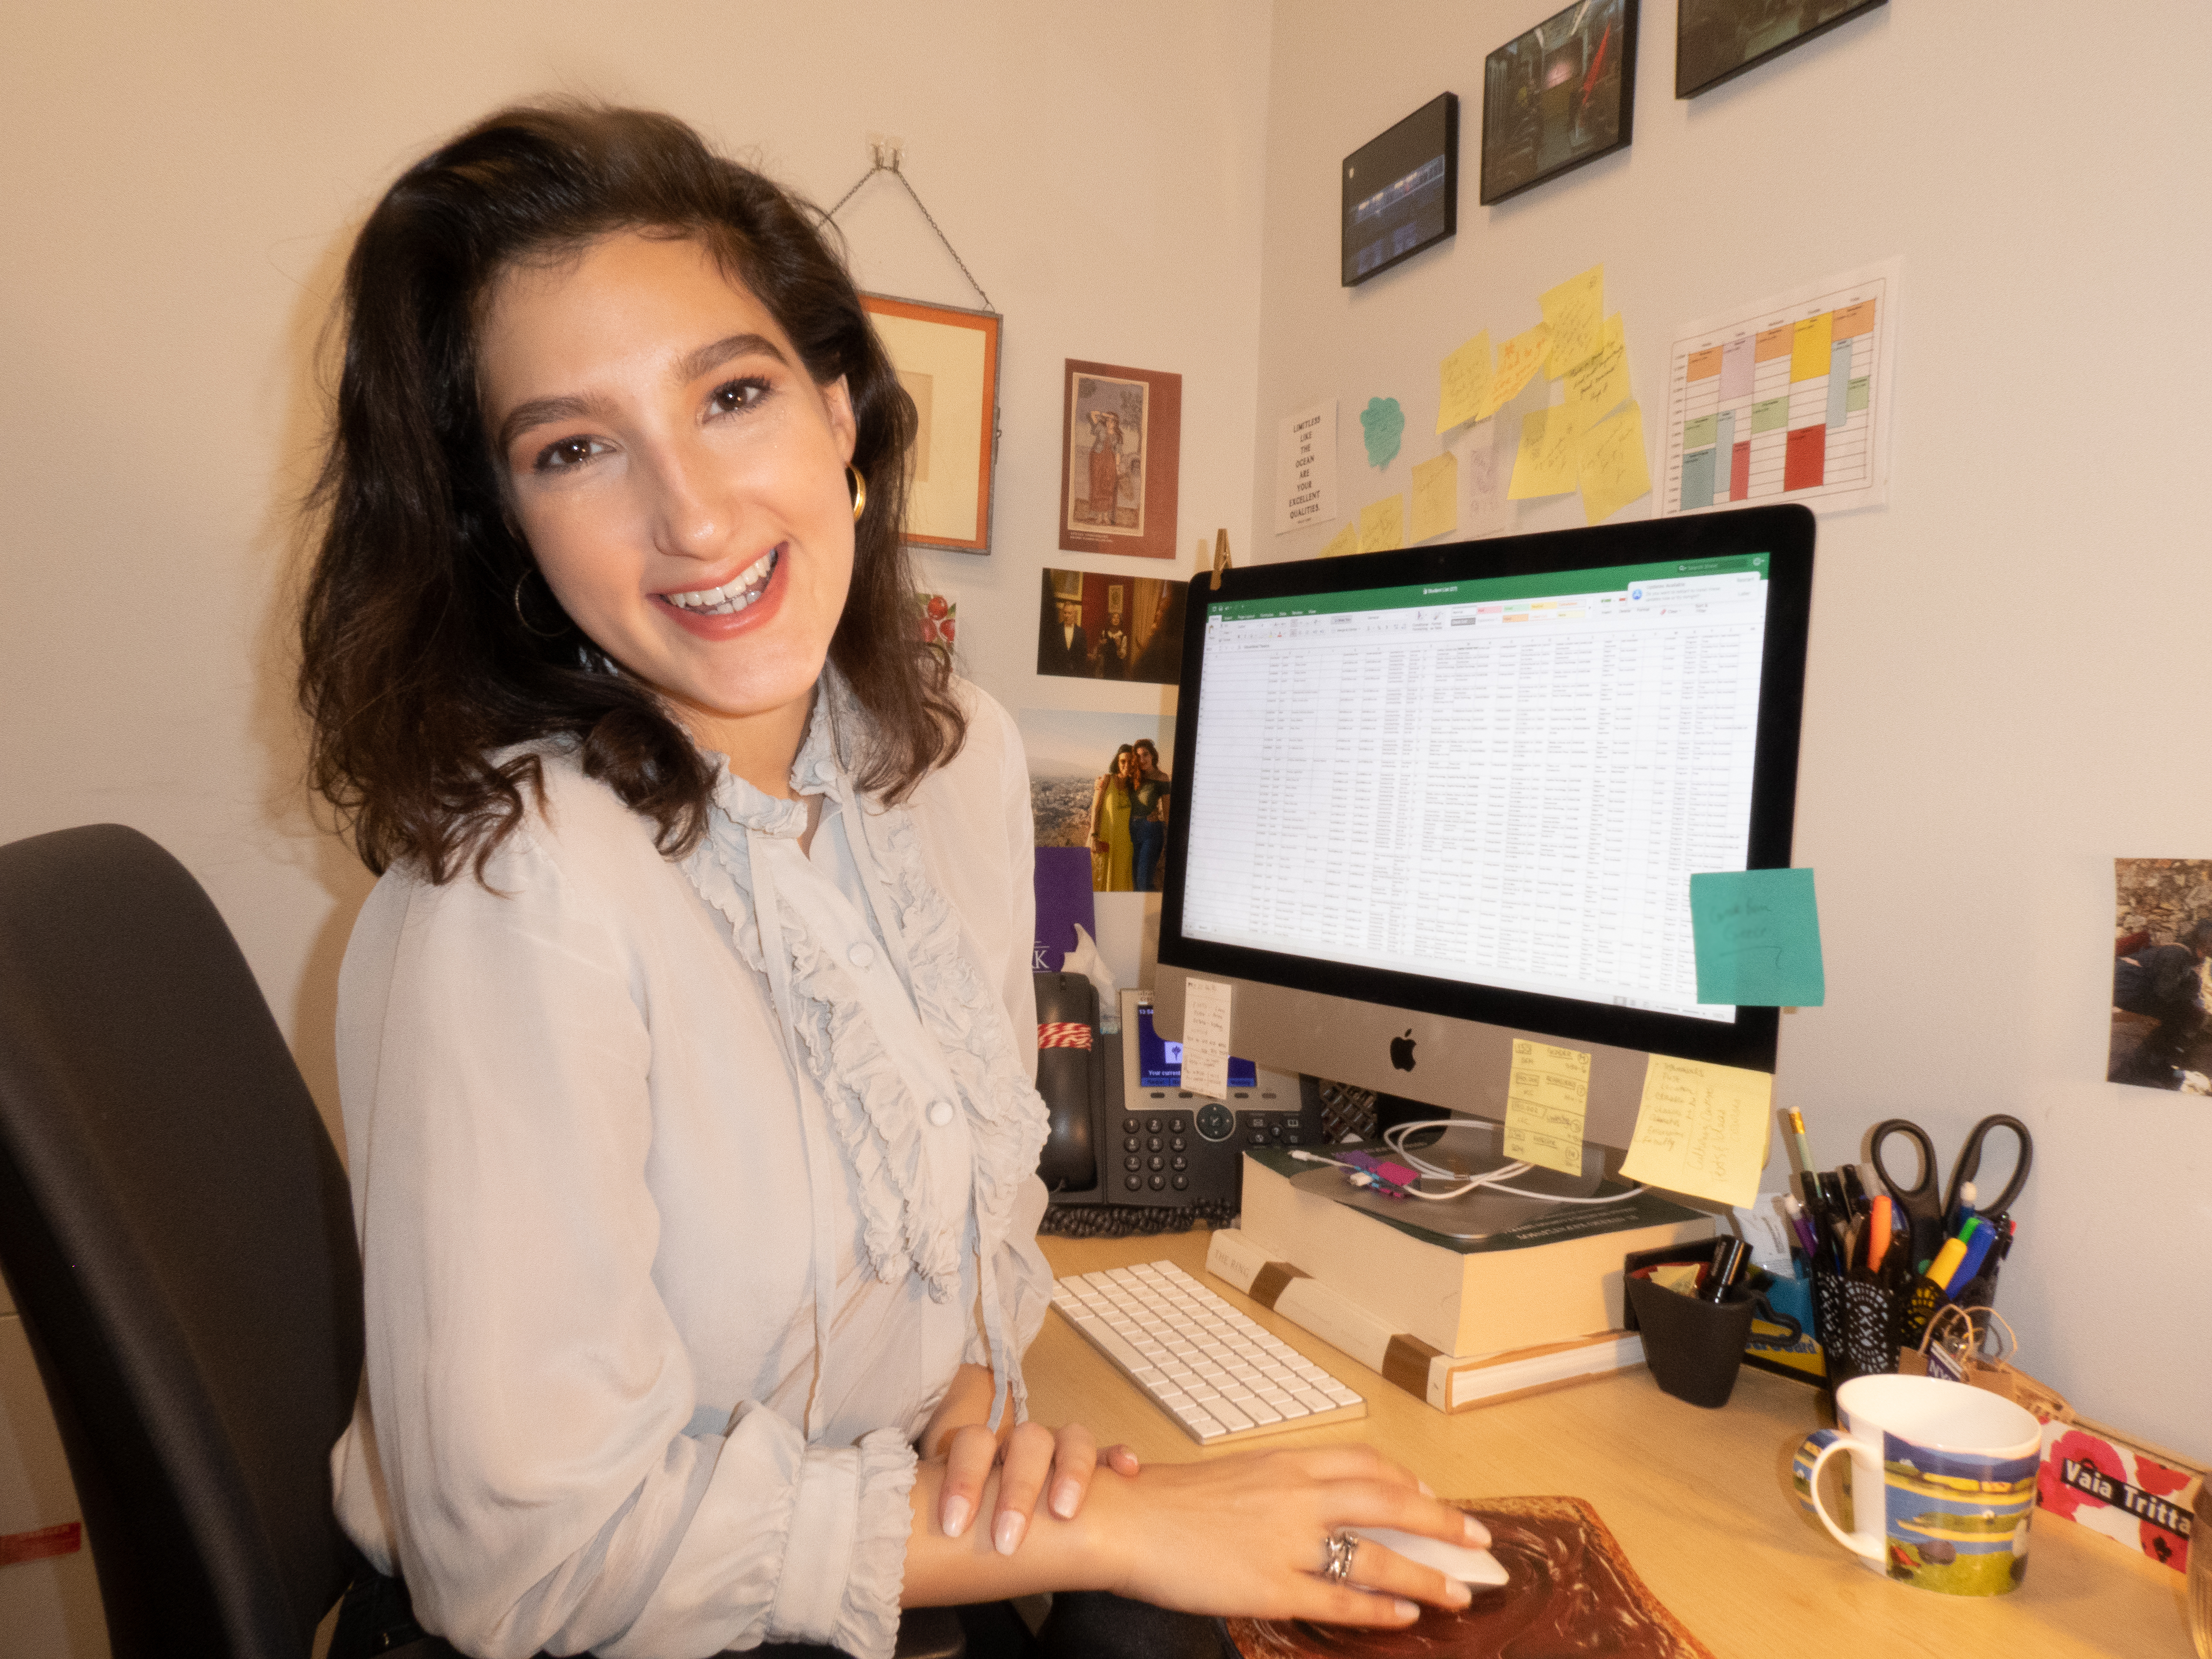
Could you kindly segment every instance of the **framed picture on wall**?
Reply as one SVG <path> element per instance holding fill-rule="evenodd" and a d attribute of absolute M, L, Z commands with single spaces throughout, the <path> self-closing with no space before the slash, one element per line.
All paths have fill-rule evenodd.
<path fill-rule="evenodd" d="M 1458 188 L 1458 99 L 1446 92 L 1345 158 L 1341 181 L 1340 281 L 1342 286 L 1355 286 L 1455 234 Z"/>
<path fill-rule="evenodd" d="M 1842 23 L 1886 3 L 1886 0 L 1680 0 L 1677 25 L 1675 95 L 1684 100 L 1708 90 Z"/>
<path fill-rule="evenodd" d="M 1059 547 L 1064 551 L 1121 554 L 1164 559 L 1175 557 L 1180 440 L 1180 375 L 1066 359 L 1062 404 L 1064 414 Z"/>
<path fill-rule="evenodd" d="M 1172 573 L 1164 577 L 1127 577 L 1047 568 L 1041 599 L 1037 673 L 1060 677 L 1173 685 L 1179 684 L 1188 584 Z"/>
<path fill-rule="evenodd" d="M 997 314 L 865 294 L 860 298 L 917 412 L 917 428 L 908 502 L 907 541 L 913 544 L 986 554 L 990 550 L 995 458 L 998 371 L 1002 319 Z"/>
<path fill-rule="evenodd" d="M 1486 56 L 1485 69 L 1480 202 L 1493 204 L 1626 146 L 1632 142 L 1638 0 L 1578 0 Z"/>

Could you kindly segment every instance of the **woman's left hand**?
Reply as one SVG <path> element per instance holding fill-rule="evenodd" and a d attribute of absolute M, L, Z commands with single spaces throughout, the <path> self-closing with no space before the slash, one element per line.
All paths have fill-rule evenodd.
<path fill-rule="evenodd" d="M 1041 1495 L 1046 1496 L 1052 1514 L 1066 1521 L 1079 1511 L 1097 1465 L 1102 1461 L 1121 1475 L 1133 1477 L 1139 1472 L 1139 1462 L 1127 1446 L 1117 1444 L 1100 1451 L 1091 1431 L 1077 1424 L 1052 1431 L 1033 1422 L 1016 1425 L 1003 1439 L 980 1424 L 957 1429 L 946 1448 L 946 1470 L 939 1493 L 939 1522 L 948 1537 L 961 1537 L 975 1514 L 980 1494 L 994 1464 L 1001 1467 L 991 1529 L 993 1545 L 1000 1554 L 1010 1555 L 1019 1547 Z"/>

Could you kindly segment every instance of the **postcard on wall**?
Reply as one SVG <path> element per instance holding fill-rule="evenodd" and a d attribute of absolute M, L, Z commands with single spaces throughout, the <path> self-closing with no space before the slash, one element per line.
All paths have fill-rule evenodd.
<path fill-rule="evenodd" d="M 999 315 L 864 294 L 860 299 L 915 410 L 917 426 L 907 507 L 908 543 L 982 554 L 990 551 L 998 368 L 1001 321 Z"/>
<path fill-rule="evenodd" d="M 1672 349 L 1656 493 L 1660 515 L 1720 510 L 1739 505 L 1800 500 L 1822 514 L 1882 505 L 1888 486 L 1900 260 L 1893 258 L 1678 327 Z"/>
<path fill-rule="evenodd" d="M 1329 398 L 1283 419 L 1279 424 L 1278 466 L 1274 520 L 1277 535 L 1334 520 L 1336 516 L 1336 401 Z"/>
<path fill-rule="evenodd" d="M 1172 685 L 1180 684 L 1187 589 L 1181 580 L 1046 568 L 1042 575 L 1036 672 L 1051 676 Z"/>
<path fill-rule="evenodd" d="M 1094 849 L 1094 810 L 1102 807 L 1100 781 L 1114 770 L 1121 750 L 1150 743 L 1165 777 L 1172 768 L 1173 717 L 1059 709 L 1023 708 L 1016 714 L 1029 769 L 1035 839 L 1042 866 L 1052 849 Z M 1115 843 L 1130 839 L 1128 808 L 1116 813 L 1109 805 L 1103 812 L 1109 848 L 1105 860 L 1085 861 L 1086 887 L 1097 891 L 1137 891 L 1133 849 L 1115 858 Z M 1157 890 L 1159 878 L 1154 860 L 1146 860 L 1146 890 Z"/>
<path fill-rule="evenodd" d="M 1167 559 L 1175 558 L 1180 442 L 1180 375 L 1067 359 L 1064 370 L 1062 473 L 1059 547 L 1063 551 L 1121 554 Z"/>
<path fill-rule="evenodd" d="M 2116 859 L 2116 912 L 2107 1081 L 2202 1096 L 2212 1094 L 2212 1027 L 2206 1012 L 2212 1000 L 2207 981 L 2207 959 L 2212 959 L 2212 860 Z"/>

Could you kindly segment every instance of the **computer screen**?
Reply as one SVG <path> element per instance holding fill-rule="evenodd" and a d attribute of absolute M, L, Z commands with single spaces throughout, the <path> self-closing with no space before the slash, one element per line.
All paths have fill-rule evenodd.
<path fill-rule="evenodd" d="M 1161 963 L 1255 987 L 1263 1016 L 1267 987 L 1552 1036 L 1771 1069 L 1776 1012 L 1699 1002 L 1688 902 L 1691 873 L 1788 865 L 1811 567 L 1812 520 L 1802 508 L 1778 508 L 1232 571 L 1218 591 L 1200 579 L 1188 611 Z M 1336 1021 L 1318 1004 L 1298 1013 L 1300 1062 L 1238 1038 L 1261 1064 L 1303 1070 Z M 1359 1063 L 1320 1073 L 1389 1088 L 1410 1069 L 1369 1036 Z"/>

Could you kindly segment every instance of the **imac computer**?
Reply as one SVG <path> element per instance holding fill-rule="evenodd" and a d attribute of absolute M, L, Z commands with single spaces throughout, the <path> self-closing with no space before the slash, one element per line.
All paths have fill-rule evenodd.
<path fill-rule="evenodd" d="M 1514 1038 L 1565 1044 L 1592 1054 L 1584 1139 L 1618 1156 L 1631 1137 L 1651 1054 L 1772 1071 L 1779 1011 L 1699 1003 L 1689 903 L 1691 874 L 1789 866 L 1814 534 L 1809 511 L 1784 506 L 1230 570 L 1194 581 L 1187 622 L 1153 1019 L 1162 1037 L 1182 1035 L 1185 981 L 1194 976 L 1231 987 L 1231 1050 L 1273 1070 L 1337 1080 L 1497 1121 L 1504 1119 Z"/>

